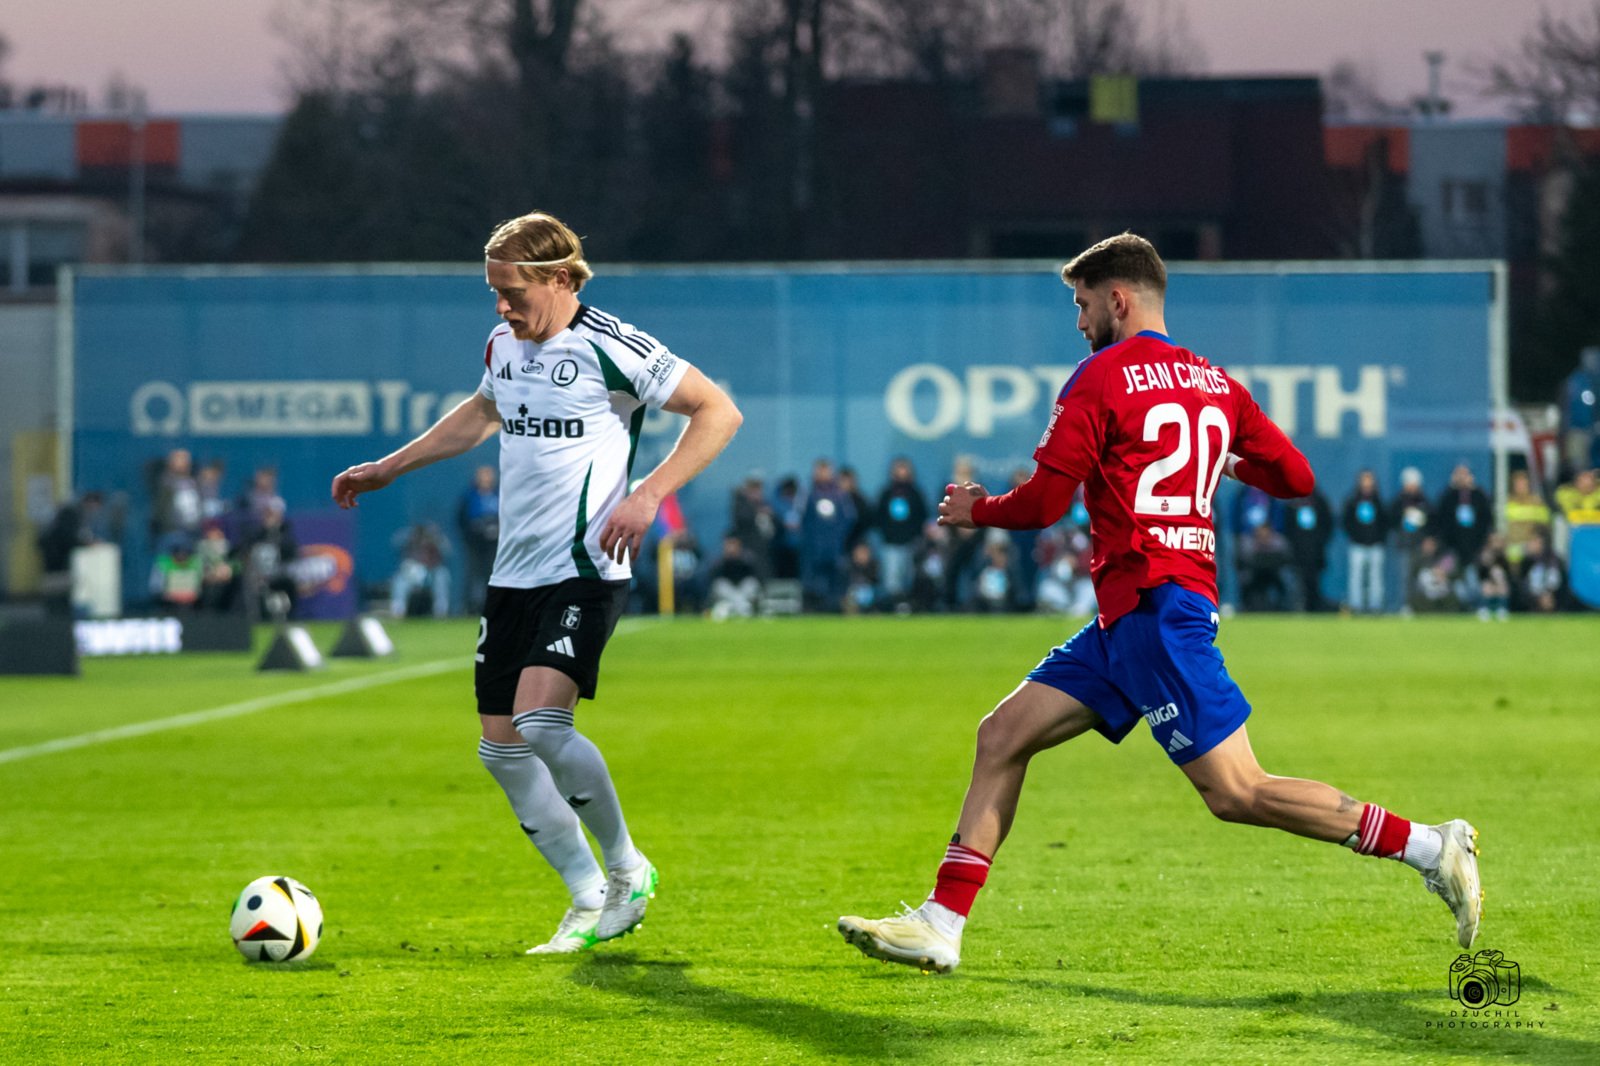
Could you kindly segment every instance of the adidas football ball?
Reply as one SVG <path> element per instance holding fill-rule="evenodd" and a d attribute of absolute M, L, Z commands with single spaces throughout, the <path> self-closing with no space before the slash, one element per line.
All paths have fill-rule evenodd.
<path fill-rule="evenodd" d="M 313 953 L 320 939 L 323 926 L 322 908 L 314 894 L 302 883 L 286 876 L 265 876 L 255 880 L 246 886 L 234 903 L 230 921 L 230 932 L 234 945 L 248 960 L 277 962 L 308 958 Z"/>

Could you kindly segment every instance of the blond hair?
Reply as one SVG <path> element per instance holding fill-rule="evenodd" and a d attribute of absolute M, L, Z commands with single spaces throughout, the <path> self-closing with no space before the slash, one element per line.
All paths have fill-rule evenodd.
<path fill-rule="evenodd" d="M 1167 272 L 1164 264 L 1153 245 L 1146 239 L 1130 232 L 1124 233 L 1102 240 L 1081 253 L 1063 267 L 1061 273 L 1063 282 L 1071 287 L 1081 283 L 1091 289 L 1105 281 L 1112 280 L 1152 288 L 1158 296 L 1163 296 L 1167 286 Z"/>
<path fill-rule="evenodd" d="M 542 212 L 532 212 L 498 224 L 485 245 L 484 253 L 487 260 L 514 265 L 525 280 L 546 283 L 555 278 L 557 271 L 564 269 L 568 272 L 572 292 L 576 294 L 594 274 L 584 258 L 581 240 L 573 230 L 552 215 Z"/>

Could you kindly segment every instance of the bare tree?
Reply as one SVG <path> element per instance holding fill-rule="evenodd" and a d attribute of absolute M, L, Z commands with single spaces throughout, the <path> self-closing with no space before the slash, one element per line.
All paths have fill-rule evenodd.
<path fill-rule="evenodd" d="M 289 45 L 289 58 L 281 62 L 281 72 L 292 94 L 320 92 L 345 93 L 358 89 L 358 72 L 381 48 L 380 39 L 391 34 L 371 0 L 281 0 L 268 19 L 273 31 Z"/>
<path fill-rule="evenodd" d="M 836 74 L 890 78 L 905 77 L 937 82 L 968 75 L 976 70 L 987 32 L 985 5 L 979 0 L 855 0 L 842 10 L 840 41 L 834 53 Z"/>
<path fill-rule="evenodd" d="M 403 41 L 424 75 L 435 81 L 443 74 L 510 61 L 521 87 L 547 88 L 547 80 L 564 75 L 584 7 L 583 0 L 281 0 L 272 19 L 274 30 L 291 43 L 294 58 L 287 71 L 292 89 L 348 91 L 375 54 L 392 49 L 395 40 Z"/>
<path fill-rule="evenodd" d="M 496 99 L 492 114 L 467 116 L 485 142 L 495 144 L 496 195 L 491 198 L 504 209 L 551 195 L 567 127 L 563 103 L 580 37 L 599 37 L 598 20 L 583 21 L 588 9 L 583 0 L 282 0 L 274 21 L 276 30 L 291 43 L 295 61 L 286 73 L 295 93 L 326 92 L 337 94 L 377 92 L 390 97 L 401 84 L 414 93 L 441 92 L 475 100 Z"/>
<path fill-rule="evenodd" d="M 1600 121 L 1600 0 L 1592 0 L 1586 7 L 1566 18 L 1543 10 L 1517 45 L 1479 71 L 1485 91 L 1506 101 L 1522 121 L 1557 126 L 1553 166 L 1544 174 L 1536 194 L 1540 203 L 1538 291 L 1512 294 L 1515 347 L 1512 360 L 1512 394 L 1528 398 L 1551 396 L 1581 349 L 1600 338 L 1600 315 L 1594 295 L 1594 281 L 1600 258 L 1600 165 L 1582 154 L 1573 129 Z"/>
<path fill-rule="evenodd" d="M 1057 77 L 1080 78 L 1105 72 L 1167 77 L 1203 69 L 1205 58 L 1190 29 L 1183 7 L 1172 0 L 1031 0 L 831 0 L 829 74 L 909 78 L 937 81 L 974 75 L 987 48 L 1024 46 L 1039 51 L 1045 69 Z"/>
<path fill-rule="evenodd" d="M 1480 73 L 1487 92 L 1507 100 L 1521 118 L 1529 122 L 1578 125 L 1600 121 L 1600 0 L 1594 0 L 1586 10 L 1567 18 L 1542 10 L 1533 28 L 1514 50 L 1487 65 Z"/>
<path fill-rule="evenodd" d="M 1030 35 L 1043 26 L 1047 67 L 1065 78 L 1082 78 L 1100 74 L 1131 74 L 1149 76 L 1175 76 L 1203 69 L 1206 57 L 1193 35 L 1182 7 L 1164 0 L 1149 0 L 1136 6 L 1131 0 L 1015 0 L 997 6 L 996 29 L 1010 38 L 999 43 L 1013 43 L 1039 39 Z"/>
<path fill-rule="evenodd" d="M 1387 98 L 1377 86 L 1377 79 L 1372 69 L 1353 60 L 1345 59 L 1336 62 L 1322 80 L 1322 88 L 1325 117 L 1336 122 L 1390 122 L 1399 120 L 1410 114 L 1406 104 Z"/>

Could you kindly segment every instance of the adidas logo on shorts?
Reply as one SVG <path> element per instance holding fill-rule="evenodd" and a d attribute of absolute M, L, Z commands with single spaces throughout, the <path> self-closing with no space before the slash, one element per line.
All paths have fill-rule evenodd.
<path fill-rule="evenodd" d="M 564 636 L 546 646 L 546 650 L 549 651 L 575 658 L 575 649 L 569 636 Z"/>
<path fill-rule="evenodd" d="M 1192 746 L 1192 741 L 1180 732 L 1174 729 L 1171 734 L 1171 738 L 1166 749 L 1168 753 L 1173 753 L 1187 747 Z"/>

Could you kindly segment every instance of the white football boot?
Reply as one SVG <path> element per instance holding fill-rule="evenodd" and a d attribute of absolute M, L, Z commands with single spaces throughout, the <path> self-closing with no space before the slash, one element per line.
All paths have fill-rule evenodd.
<path fill-rule="evenodd" d="M 590 949 L 598 942 L 596 928 L 602 912 L 598 909 L 582 909 L 570 906 L 550 940 L 526 950 L 525 954 L 532 955 L 577 953 Z"/>
<path fill-rule="evenodd" d="M 950 973 L 960 964 L 960 934 L 948 935 L 936 928 L 920 910 L 906 907 L 901 914 L 876 920 L 853 916 L 844 916 L 839 919 L 837 927 L 844 939 L 869 957 L 916 967 L 924 972 Z"/>
<path fill-rule="evenodd" d="M 1483 896 L 1478 867 L 1477 830 L 1466 821 L 1457 819 L 1431 827 L 1441 834 L 1443 841 L 1436 868 L 1423 872 L 1424 882 L 1429 891 L 1442 897 L 1456 917 L 1458 942 L 1462 948 L 1469 948 L 1476 935 L 1481 917 Z"/>
<path fill-rule="evenodd" d="M 640 863 L 634 867 L 610 872 L 606 888 L 606 896 L 595 933 L 599 941 L 607 941 L 635 930 L 642 922 L 648 902 L 655 896 L 659 878 L 656 868 L 640 853 Z"/>

